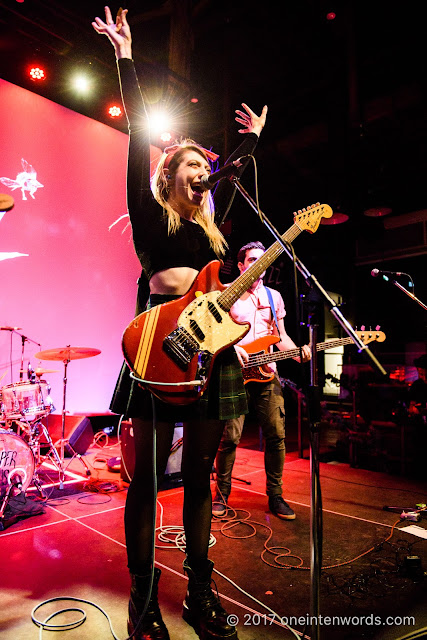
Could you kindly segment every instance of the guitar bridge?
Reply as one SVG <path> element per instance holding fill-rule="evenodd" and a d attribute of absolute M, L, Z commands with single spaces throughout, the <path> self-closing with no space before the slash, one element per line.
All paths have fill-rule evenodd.
<path fill-rule="evenodd" d="M 192 359 L 199 349 L 199 345 L 184 327 L 179 327 L 164 338 L 163 347 L 166 352 L 182 370 L 186 370 Z"/>

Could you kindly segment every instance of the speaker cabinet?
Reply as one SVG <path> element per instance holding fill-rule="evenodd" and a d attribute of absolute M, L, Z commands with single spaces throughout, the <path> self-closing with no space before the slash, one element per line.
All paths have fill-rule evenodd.
<path fill-rule="evenodd" d="M 130 421 L 123 421 L 121 425 L 121 478 L 126 482 L 130 483 L 134 473 L 135 467 L 135 453 L 133 428 Z M 183 429 L 182 423 L 177 423 L 175 427 L 172 445 L 165 473 L 165 479 L 177 480 L 181 478 L 182 445 Z"/>
<path fill-rule="evenodd" d="M 81 455 L 85 453 L 93 441 L 94 433 L 90 419 L 84 416 L 65 416 L 65 433 L 64 437 L 70 446 L 65 445 L 64 452 L 66 456 L 72 456 L 74 452 Z M 54 444 L 62 439 L 62 415 L 51 414 L 42 420 L 43 424 L 46 426 L 53 443 Z M 46 445 L 46 443 L 41 442 L 41 446 Z"/>
<path fill-rule="evenodd" d="M 135 454 L 133 428 L 130 421 L 122 421 L 121 426 L 120 438 L 121 444 L 121 479 L 128 483 L 130 483 L 134 473 L 135 467 Z"/>

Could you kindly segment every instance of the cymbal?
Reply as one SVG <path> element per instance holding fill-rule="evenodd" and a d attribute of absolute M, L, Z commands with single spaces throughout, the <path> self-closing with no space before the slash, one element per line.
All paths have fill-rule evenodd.
<path fill-rule="evenodd" d="M 14 206 L 14 201 L 13 197 L 7 194 L 0 194 L 0 211 L 4 212 L 7 211 L 11 210 Z"/>
<path fill-rule="evenodd" d="M 83 347 L 74 347 L 69 346 L 42 351 L 35 354 L 34 357 L 43 360 L 50 360 L 67 361 L 91 357 L 95 356 L 101 353 L 99 349 Z"/>
<path fill-rule="evenodd" d="M 36 370 L 35 368 L 34 374 L 38 377 L 47 373 L 59 372 L 59 370 L 46 369 L 39 367 Z"/>
<path fill-rule="evenodd" d="M 322 218 L 320 222 L 324 225 L 331 225 L 340 224 L 345 222 L 349 219 L 349 215 L 339 212 L 334 212 L 332 216 L 329 218 Z"/>

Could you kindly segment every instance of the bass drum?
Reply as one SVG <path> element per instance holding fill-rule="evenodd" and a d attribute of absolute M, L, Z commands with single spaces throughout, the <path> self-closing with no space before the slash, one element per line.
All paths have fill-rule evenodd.
<path fill-rule="evenodd" d="M 0 496 L 4 496 L 11 482 L 18 482 L 22 487 L 24 492 L 32 482 L 35 469 L 35 462 L 33 453 L 26 442 L 11 430 L 0 429 Z"/>

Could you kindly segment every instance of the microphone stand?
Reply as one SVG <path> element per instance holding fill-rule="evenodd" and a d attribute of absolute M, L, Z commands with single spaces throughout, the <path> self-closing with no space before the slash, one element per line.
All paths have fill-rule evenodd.
<path fill-rule="evenodd" d="M 22 345 L 21 352 L 21 363 L 19 375 L 19 380 L 22 381 L 23 379 L 23 375 L 24 371 L 23 367 L 24 355 L 25 342 L 31 342 L 35 344 L 41 348 L 41 344 L 31 339 L 15 330 L 13 330 L 13 333 L 17 333 L 16 334 L 21 336 Z"/>
<path fill-rule="evenodd" d="M 418 299 L 415 295 L 410 292 L 398 282 L 395 280 L 391 280 L 392 283 L 407 295 L 414 301 L 418 303 L 423 309 L 427 310 L 427 305 Z"/>
<path fill-rule="evenodd" d="M 308 409 L 310 432 L 310 466 L 311 488 L 310 537 L 310 556 L 311 590 L 310 604 L 312 640 L 318 640 L 320 629 L 319 620 L 320 604 L 319 600 L 321 565 L 322 558 L 321 553 L 322 544 L 320 527 L 322 516 L 320 497 L 320 485 L 318 457 L 320 422 L 320 392 L 317 383 L 317 369 L 316 328 L 310 318 L 309 323 L 311 350 L 310 368 L 311 376 L 308 398 Z M 338 308 L 335 302 L 321 285 L 315 277 L 295 255 L 275 228 L 235 176 L 231 181 L 249 204 L 256 212 L 263 223 L 282 246 L 284 250 L 303 276 L 309 286 L 315 288 L 328 305 L 332 314 L 358 347 L 359 353 L 363 351 L 370 359 L 380 373 L 385 376 L 388 374 L 369 349 L 362 341 Z"/>

